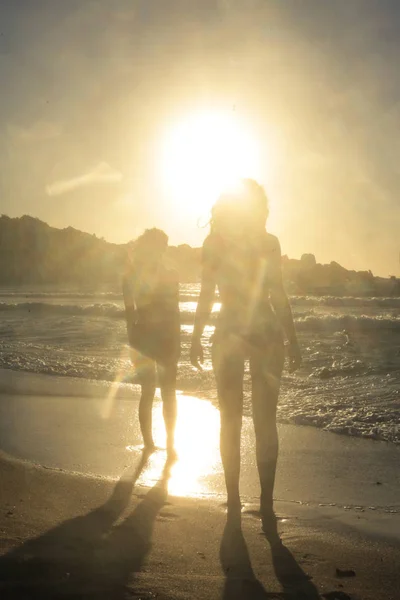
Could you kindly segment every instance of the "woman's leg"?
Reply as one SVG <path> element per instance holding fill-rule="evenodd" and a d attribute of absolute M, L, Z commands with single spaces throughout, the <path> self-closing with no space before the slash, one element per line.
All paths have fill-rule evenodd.
<path fill-rule="evenodd" d="M 227 493 L 228 513 L 236 513 L 240 507 L 239 481 L 240 473 L 240 453 L 243 401 L 244 352 L 240 340 L 232 336 L 213 342 L 213 366 L 216 379 L 219 402 L 221 424 L 220 435 L 220 448 L 225 477 Z"/>
<path fill-rule="evenodd" d="M 155 448 L 152 431 L 152 410 L 156 387 L 156 370 L 154 361 L 145 357 L 140 357 L 135 360 L 135 367 L 137 375 L 137 378 L 141 386 L 141 396 L 139 404 L 139 422 L 145 448 L 150 450 Z"/>
<path fill-rule="evenodd" d="M 261 487 L 260 508 L 263 521 L 273 517 L 273 493 L 278 453 L 278 438 L 276 422 L 276 414 L 280 385 L 281 375 L 284 363 L 284 348 L 283 341 L 279 340 L 262 348 L 253 348 L 250 357 L 250 366 L 252 382 L 252 398 L 253 418 L 256 440 L 256 455 Z"/>
<path fill-rule="evenodd" d="M 163 404 L 163 414 L 166 431 L 167 447 L 167 451 L 170 456 L 175 456 L 174 441 L 175 443 L 175 430 L 177 415 L 176 384 L 177 370 L 177 364 L 174 360 L 169 363 L 161 364 L 157 364 L 161 393 Z"/>

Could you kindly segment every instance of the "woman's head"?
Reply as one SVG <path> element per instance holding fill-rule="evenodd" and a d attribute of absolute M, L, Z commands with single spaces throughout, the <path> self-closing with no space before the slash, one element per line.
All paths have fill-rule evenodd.
<path fill-rule="evenodd" d="M 147 229 L 135 240 L 131 244 L 131 248 L 133 256 L 133 260 L 136 262 L 145 263 L 155 263 L 161 260 L 168 246 L 168 237 L 166 233 L 160 229 L 156 228 Z"/>
<path fill-rule="evenodd" d="M 265 231 L 267 217 L 269 213 L 268 206 L 268 199 L 264 190 L 256 181 L 249 179 L 242 179 L 237 189 L 233 192 L 225 193 L 220 196 L 212 208 L 211 225 L 212 231 L 227 237 L 243 237 L 253 236 Z"/>

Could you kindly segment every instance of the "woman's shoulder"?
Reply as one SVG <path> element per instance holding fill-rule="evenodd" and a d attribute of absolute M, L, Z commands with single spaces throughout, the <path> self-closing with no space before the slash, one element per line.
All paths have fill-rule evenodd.
<path fill-rule="evenodd" d="M 203 243 L 203 248 L 212 246 L 219 245 L 223 242 L 223 240 L 222 236 L 218 233 L 214 232 L 210 232 L 205 239 Z"/>

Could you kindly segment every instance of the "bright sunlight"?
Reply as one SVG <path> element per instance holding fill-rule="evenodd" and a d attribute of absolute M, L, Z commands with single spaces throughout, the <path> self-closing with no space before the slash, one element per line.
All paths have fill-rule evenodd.
<path fill-rule="evenodd" d="M 207 495 L 211 492 L 210 483 L 214 473 L 220 471 L 219 446 L 219 412 L 211 403 L 192 397 L 178 394 L 178 417 L 175 438 L 176 449 L 180 460 L 173 466 L 168 486 L 169 493 L 178 496 L 202 496 Z M 142 474 L 138 482 L 143 485 L 151 487 L 156 483 L 160 476 L 166 457 L 164 452 L 156 452 L 150 458 L 146 469 Z M 156 444 L 165 448 L 165 429 L 161 403 L 156 403 L 153 412 L 153 424 Z M 138 451 L 140 447 L 128 447 L 128 450 Z M 195 424 L 195 427 L 188 427 L 189 423 Z"/>
<path fill-rule="evenodd" d="M 162 143 L 162 171 L 163 181 L 169 195 L 180 210 L 185 210 L 198 217 L 205 214 L 221 191 L 236 183 L 239 178 L 245 177 L 260 178 L 260 151 L 256 136 L 252 134 L 250 126 L 241 121 L 232 110 L 232 113 L 206 112 L 193 114 L 174 124 L 167 130 Z"/>

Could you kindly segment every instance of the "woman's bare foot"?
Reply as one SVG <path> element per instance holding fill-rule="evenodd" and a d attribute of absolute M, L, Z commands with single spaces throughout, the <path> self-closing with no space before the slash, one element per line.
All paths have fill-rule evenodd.
<path fill-rule="evenodd" d="M 271 545 L 281 544 L 281 540 L 278 531 L 277 523 L 277 519 L 275 514 L 272 508 L 268 510 L 261 510 L 262 530 Z"/>
<path fill-rule="evenodd" d="M 146 440 L 145 442 L 144 440 L 143 452 L 150 454 L 154 453 L 157 449 L 156 445 L 155 445 L 153 440 Z"/>

